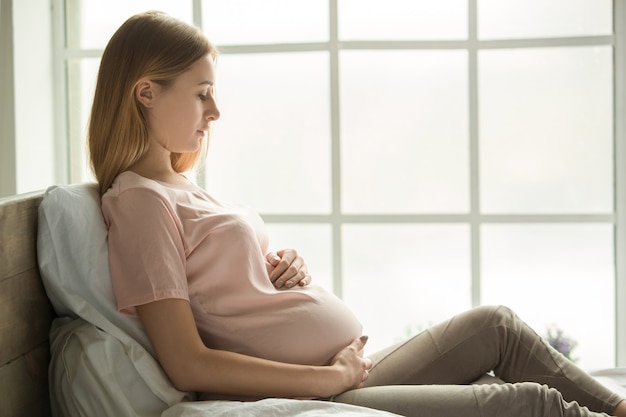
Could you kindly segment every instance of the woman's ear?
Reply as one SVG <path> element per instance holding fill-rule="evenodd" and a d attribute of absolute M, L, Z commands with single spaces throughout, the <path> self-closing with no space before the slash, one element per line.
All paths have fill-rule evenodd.
<path fill-rule="evenodd" d="M 135 96 L 138 102 L 142 104 L 145 107 L 152 107 L 153 102 L 155 93 L 155 87 L 152 81 L 146 80 L 140 80 L 135 87 Z"/>

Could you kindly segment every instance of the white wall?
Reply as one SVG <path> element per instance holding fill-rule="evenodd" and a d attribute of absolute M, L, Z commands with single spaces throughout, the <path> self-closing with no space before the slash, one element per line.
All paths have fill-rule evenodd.
<path fill-rule="evenodd" d="M 1 51 L 0 107 L 3 114 L 0 142 L 0 164 L 1 162 L 0 196 L 22 193 L 46 188 L 50 184 L 58 182 L 55 174 L 54 107 L 54 88 L 52 42 L 52 12 L 50 0 L 0 0 L 2 5 L 0 15 Z"/>

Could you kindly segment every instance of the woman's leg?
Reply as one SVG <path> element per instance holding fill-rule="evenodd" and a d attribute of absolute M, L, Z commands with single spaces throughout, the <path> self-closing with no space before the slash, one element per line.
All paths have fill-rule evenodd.
<path fill-rule="evenodd" d="M 491 370 L 505 382 L 536 382 L 557 389 L 567 401 L 574 401 L 597 412 L 612 413 L 621 399 L 549 346 L 507 307 L 478 307 L 433 327 L 402 344 L 372 355 L 375 364 L 365 386 L 374 386 L 408 384 L 418 385 L 429 384 L 469 384 Z"/>
<path fill-rule="evenodd" d="M 401 385 L 379 386 L 352 390 L 335 397 L 334 401 L 383 410 L 409 417 L 449 417 L 453 416 L 476 417 L 606 417 L 606 414 L 592 412 L 574 402 L 570 403 L 565 402 L 557 390 L 535 383 L 519 383 L 513 384 L 465 385 Z"/>

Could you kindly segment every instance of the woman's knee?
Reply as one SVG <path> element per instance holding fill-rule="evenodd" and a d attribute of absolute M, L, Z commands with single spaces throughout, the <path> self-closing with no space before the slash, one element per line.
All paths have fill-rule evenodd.
<path fill-rule="evenodd" d="M 534 415 L 565 415 L 565 409 L 570 408 L 578 409 L 578 404 L 569 404 L 565 402 L 561 393 L 556 389 L 543 384 L 528 382 L 516 384 L 520 388 L 520 400 L 532 405 L 535 410 Z M 573 415 L 582 415 L 575 411 Z"/>
<path fill-rule="evenodd" d="M 516 313 L 509 307 L 502 305 L 487 305 L 483 306 L 477 307 L 468 312 L 472 317 L 474 319 L 484 324 L 485 327 L 501 326 L 505 326 L 509 327 L 520 320 Z"/>

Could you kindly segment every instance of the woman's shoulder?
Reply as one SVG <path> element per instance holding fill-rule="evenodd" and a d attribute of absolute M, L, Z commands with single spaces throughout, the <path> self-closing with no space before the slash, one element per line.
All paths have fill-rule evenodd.
<path fill-rule="evenodd" d="M 184 184 L 172 184 L 148 178 L 131 171 L 125 171 L 117 176 L 110 187 L 102 197 L 102 208 L 110 207 L 134 209 L 142 209 L 147 206 L 151 208 L 160 207 L 165 207 L 172 212 L 178 212 L 181 207 L 198 210 L 225 206 L 215 199 L 201 187 L 191 182 Z"/>
<path fill-rule="evenodd" d="M 142 177 L 130 171 L 126 171 L 117 176 L 109 188 L 103 195 L 101 199 L 101 204 L 105 218 L 109 212 L 115 213 L 126 210 L 137 211 L 142 211 L 146 206 L 150 207 L 155 205 L 154 202 L 167 202 L 170 198 L 159 185 L 148 178 Z"/>
<path fill-rule="evenodd" d="M 132 171 L 124 171 L 117 176 L 108 190 L 104 193 L 103 198 L 110 197 L 118 197 L 126 193 L 153 194 L 158 195 L 166 199 L 170 199 L 180 192 L 196 192 L 202 189 L 191 182 L 184 184 L 171 184 L 145 177 L 138 174 Z"/>

